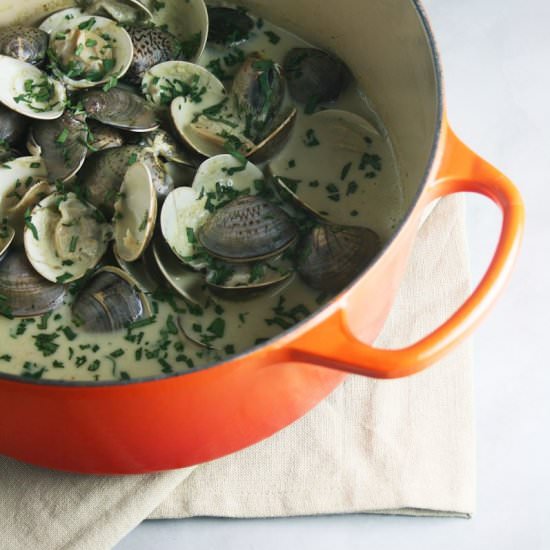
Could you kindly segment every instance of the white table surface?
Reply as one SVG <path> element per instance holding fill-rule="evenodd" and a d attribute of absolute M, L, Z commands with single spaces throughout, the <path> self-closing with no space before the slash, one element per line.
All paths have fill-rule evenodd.
<path fill-rule="evenodd" d="M 515 549 L 550 550 L 550 365 L 542 344 L 550 341 L 550 6 L 546 0 L 425 0 L 441 53 L 445 72 L 449 119 L 459 135 L 474 149 L 514 180 L 523 194 L 527 208 L 527 231 L 520 261 L 507 292 L 474 337 L 477 433 L 478 509 L 472 520 L 370 516 L 366 515 L 266 520 L 230 520 L 202 519 L 144 522 L 116 546 L 117 550 L 254 549 L 397 549 Z M 499 226 L 497 209 L 481 198 L 469 201 L 469 230 L 474 274 L 481 274 L 489 259 Z"/>

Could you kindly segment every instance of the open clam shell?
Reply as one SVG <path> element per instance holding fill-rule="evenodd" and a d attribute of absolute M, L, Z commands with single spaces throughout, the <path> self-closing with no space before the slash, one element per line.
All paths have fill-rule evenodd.
<path fill-rule="evenodd" d="M 25 219 L 26 213 L 36 205 L 40 201 L 55 191 L 55 186 L 46 180 L 37 180 L 26 190 L 22 189 L 23 195 L 15 204 L 5 209 L 4 213 L 6 218 L 15 231 L 16 239 L 18 243 L 22 241 L 23 233 L 25 225 Z"/>
<path fill-rule="evenodd" d="M 35 151 L 39 152 L 48 170 L 48 178 L 52 181 L 66 182 L 70 179 L 80 170 L 88 154 L 87 139 L 87 127 L 83 119 L 74 115 L 67 110 L 61 117 L 53 121 L 37 121 L 32 124 L 29 137 L 29 149 L 36 147 Z"/>
<path fill-rule="evenodd" d="M 114 205 L 124 177 L 128 169 L 136 162 L 146 162 L 151 170 L 154 185 L 159 199 L 164 198 L 172 188 L 171 181 L 167 178 L 162 164 L 154 155 L 150 149 L 135 145 L 125 145 L 121 147 L 109 149 L 95 153 L 88 158 L 78 176 L 79 181 L 86 194 L 86 199 L 92 204 L 100 209 L 106 216 L 111 217 L 114 211 Z"/>
<path fill-rule="evenodd" d="M 206 44 L 209 26 L 208 12 L 204 0 L 187 0 L 184 2 L 177 0 L 165 0 L 162 2 L 157 3 L 153 11 L 153 16 L 152 20 L 155 26 L 165 28 L 181 42 L 181 52 L 184 59 L 194 62 L 199 59 L 203 52 Z"/>
<path fill-rule="evenodd" d="M 57 28 L 71 20 L 84 15 L 84 13 L 80 7 L 73 7 L 71 8 L 61 9 L 51 14 L 44 19 L 39 26 L 39 28 L 49 34 Z"/>
<path fill-rule="evenodd" d="M 150 104 L 139 96 L 116 86 L 107 91 L 99 90 L 92 90 L 84 93 L 81 98 L 82 103 L 88 117 L 95 119 L 103 123 L 119 128 L 136 132 L 149 132 L 157 129 L 159 125 L 154 111 Z"/>
<path fill-rule="evenodd" d="M 33 156 L 17 158 L 0 165 L 0 220 L 7 214 L 39 180 L 43 180 L 47 175 L 46 165 L 40 157 Z"/>
<path fill-rule="evenodd" d="M 182 263 L 162 238 L 154 239 L 152 246 L 153 255 L 162 274 L 173 290 L 188 302 L 197 305 L 201 306 L 207 301 L 208 297 L 204 290 L 205 284 L 204 276 L 195 271 L 191 270 Z"/>
<path fill-rule="evenodd" d="M 257 53 L 253 53 L 245 59 L 234 78 L 231 90 L 231 95 L 239 120 L 248 121 L 246 134 L 255 142 L 259 142 L 271 133 L 275 119 L 281 109 L 284 99 L 286 86 L 281 67 L 270 59 L 266 59 Z"/>
<path fill-rule="evenodd" d="M 126 328 L 134 322 L 151 316 L 151 309 L 148 299 L 139 289 L 135 281 L 130 276 L 120 269 L 115 267 L 104 267 L 95 273 L 76 297 L 72 307 L 72 312 L 76 323 L 85 331 L 99 333 L 112 332 Z"/>
<path fill-rule="evenodd" d="M 5 299 L 3 305 L 7 307 L 11 314 L 16 317 L 32 317 L 41 315 L 57 308 L 62 304 L 66 291 L 65 287 L 61 284 L 50 282 L 40 276 L 33 268 L 27 259 L 23 250 L 12 248 L 0 264 L 0 293 Z"/>
<path fill-rule="evenodd" d="M 133 47 L 130 37 L 126 31 L 112 20 L 104 17 L 83 15 L 69 20 L 61 19 L 58 26 L 51 31 L 48 54 L 52 63 L 56 66 L 55 72 L 70 89 L 77 89 L 94 87 L 123 76 L 129 68 L 133 54 Z"/>
<path fill-rule="evenodd" d="M 374 197 L 376 192 L 374 185 L 379 178 L 387 161 L 384 157 L 387 152 L 383 136 L 365 119 L 355 114 L 339 110 L 325 110 L 301 119 L 300 124 L 295 127 L 287 147 L 269 163 L 268 169 L 280 189 L 297 204 L 317 218 L 343 225 L 355 225 L 354 217 L 359 214 L 358 205 L 366 195 Z M 361 218 L 373 218 L 372 214 L 367 216 L 361 211 Z M 388 181 L 387 185 L 393 185 L 394 181 Z"/>
<path fill-rule="evenodd" d="M 65 283 L 79 279 L 96 266 L 105 252 L 112 233 L 112 227 L 103 221 L 103 216 L 91 205 L 78 198 L 74 193 L 63 194 L 55 193 L 40 201 L 25 217 L 24 246 L 29 260 L 38 273 L 49 281 Z"/>
<path fill-rule="evenodd" d="M 113 254 L 116 261 L 120 268 L 133 278 L 141 290 L 146 293 L 154 293 L 163 284 L 163 276 L 158 267 L 153 252 L 153 247 L 151 243 L 137 261 L 130 262 L 123 260 L 117 253 L 115 248 L 113 248 Z"/>
<path fill-rule="evenodd" d="M 78 3 L 85 7 L 86 13 L 92 14 L 107 15 L 119 23 L 124 24 L 135 24 L 148 19 L 152 19 L 152 12 L 149 6 L 139 0 L 82 0 Z"/>
<path fill-rule="evenodd" d="M 132 262 L 138 259 L 145 251 L 154 233 L 157 211 L 157 197 L 150 169 L 145 163 L 138 162 L 132 165 L 126 173 L 115 206 L 115 214 L 113 219 L 115 248 L 116 254 L 126 262 Z"/>
<path fill-rule="evenodd" d="M 0 85 L 0 102 L 11 109 L 30 118 L 48 120 L 58 118 L 62 115 L 65 108 L 66 94 L 63 84 L 49 76 L 44 72 L 30 64 L 8 56 L 0 55 L 0 73 L 2 77 Z"/>
<path fill-rule="evenodd" d="M 167 243 L 180 260 L 197 269 L 201 269 L 207 266 L 202 255 L 196 253 L 196 232 L 211 214 L 205 209 L 206 197 L 201 198 L 195 189 L 186 187 L 181 187 L 173 190 L 167 197 L 162 207 L 160 217 L 160 225 L 162 234 Z"/>
<path fill-rule="evenodd" d="M 196 173 L 192 188 L 200 195 L 208 199 L 208 208 L 211 212 L 241 195 L 256 195 L 264 179 L 262 171 L 255 165 L 248 161 L 243 165 L 240 160 L 229 154 L 224 154 L 209 158 L 200 165 Z"/>

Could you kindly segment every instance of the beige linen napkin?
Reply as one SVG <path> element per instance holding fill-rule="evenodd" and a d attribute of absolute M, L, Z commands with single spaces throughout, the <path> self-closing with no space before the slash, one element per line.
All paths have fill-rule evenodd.
<path fill-rule="evenodd" d="M 352 376 L 308 415 L 268 440 L 233 455 L 197 467 L 144 476 L 93 477 L 47 471 L 0 457 L 0 547 L 12 550 L 32 548 L 94 550 L 111 547 L 143 519 L 193 516 L 262 517 L 354 512 L 467 516 L 474 510 L 474 446 L 472 402 L 472 370 L 467 344 L 429 370 L 404 380 L 380 381 Z M 440 323 L 464 299 L 469 287 L 462 198 L 453 197 L 440 202 L 420 231 L 410 265 L 392 313 L 377 344 L 394 348 L 412 341 Z"/>

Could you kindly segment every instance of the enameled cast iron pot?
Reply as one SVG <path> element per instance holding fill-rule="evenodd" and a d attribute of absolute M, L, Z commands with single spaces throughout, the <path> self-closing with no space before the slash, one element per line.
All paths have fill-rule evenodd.
<path fill-rule="evenodd" d="M 441 74 L 433 39 L 421 7 L 413 0 L 276 0 L 238 0 L 243 5 L 321 47 L 334 51 L 350 66 L 388 128 L 398 155 L 406 202 L 410 205 L 407 216 L 374 264 L 333 301 L 309 319 L 266 344 L 230 360 L 192 373 L 115 383 L 62 383 L 24 380 L 14 376 L 0 375 L 0 453 L 31 463 L 63 470 L 93 473 L 137 473 L 188 466 L 226 455 L 266 438 L 304 415 L 339 385 L 350 372 L 383 379 L 413 375 L 436 361 L 469 334 L 487 311 L 509 275 L 520 241 L 524 216 L 521 198 L 509 180 L 459 142 L 445 120 Z M 376 349 L 370 345 L 380 332 L 396 295 L 423 212 L 435 199 L 459 192 L 476 192 L 493 200 L 502 210 L 503 222 L 499 243 L 488 272 L 468 300 L 449 319 L 421 341 L 401 350 Z M 19 21 L 33 22 L 70 3 L 62 0 L 53 2 L 0 0 L 0 27 Z"/>

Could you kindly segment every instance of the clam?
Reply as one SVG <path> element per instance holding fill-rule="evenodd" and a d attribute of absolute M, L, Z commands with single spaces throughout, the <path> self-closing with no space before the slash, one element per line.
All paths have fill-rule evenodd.
<path fill-rule="evenodd" d="M 61 9 L 47 16 L 41 23 L 38 28 L 44 31 L 48 34 L 51 34 L 54 30 L 72 20 L 85 14 L 79 7 L 73 7 L 71 8 Z"/>
<path fill-rule="evenodd" d="M 138 288 L 135 281 L 121 269 L 113 267 L 105 267 L 95 273 L 76 297 L 72 306 L 72 311 L 75 322 L 85 331 L 97 333 L 112 332 L 126 328 L 132 323 L 151 316 L 151 309 L 147 298 Z"/>
<path fill-rule="evenodd" d="M 201 66 L 185 61 L 167 61 L 156 65 L 144 73 L 141 84 L 141 90 L 147 100 L 158 106 L 169 106 L 174 98 L 182 97 L 193 103 L 198 104 L 201 110 L 219 101 L 219 95 L 225 93 L 223 86 L 211 73 Z"/>
<path fill-rule="evenodd" d="M 113 148 L 120 147 L 124 144 L 124 137 L 120 130 L 93 120 L 87 121 L 88 129 L 88 156 L 94 152 L 100 151 Z"/>
<path fill-rule="evenodd" d="M 88 153 L 87 138 L 88 129 L 84 120 L 81 116 L 75 115 L 68 110 L 61 117 L 53 121 L 36 121 L 31 125 L 29 140 L 29 149 L 39 151 L 48 171 L 48 178 L 52 181 L 58 181 L 65 182 L 71 179 L 79 170 L 82 166 Z"/>
<path fill-rule="evenodd" d="M 107 249 L 107 245 L 112 236 L 112 228 L 93 206 L 83 201 L 73 193 L 64 194 L 54 193 L 37 204 L 25 217 L 24 246 L 29 260 L 38 273 L 52 282 L 69 282 L 79 279 L 96 266 Z"/>
<path fill-rule="evenodd" d="M 245 135 L 255 142 L 260 141 L 268 135 L 273 127 L 273 123 L 282 106 L 285 93 L 285 81 L 282 75 L 282 70 L 280 66 L 269 59 L 265 59 L 257 53 L 252 53 L 242 64 L 234 79 L 231 94 L 234 102 L 238 117 L 246 123 Z"/>
<path fill-rule="evenodd" d="M 45 57 L 48 44 L 48 34 L 42 30 L 34 27 L 16 25 L 0 29 L 0 54 L 8 56 L 36 65 L 41 64 Z"/>
<path fill-rule="evenodd" d="M 196 166 L 196 161 L 186 150 L 182 150 L 182 148 L 170 134 L 164 130 L 159 129 L 143 135 L 145 136 L 138 143 L 148 149 L 156 156 L 162 157 L 165 161 L 187 166 L 192 167 Z"/>
<path fill-rule="evenodd" d="M 154 240 L 152 247 L 153 254 L 159 269 L 165 279 L 176 293 L 182 297 L 188 302 L 197 305 L 204 305 L 208 297 L 204 290 L 205 284 L 204 277 L 197 272 L 190 269 L 184 265 L 167 245 L 163 238 L 159 238 Z"/>
<path fill-rule="evenodd" d="M 380 239 L 375 232 L 365 227 L 343 226 L 320 224 L 313 228 L 305 237 L 300 244 L 296 265 L 298 273 L 306 283 L 314 289 L 329 292 L 338 292 L 344 288 L 363 271 L 379 252 L 381 247 Z"/>
<path fill-rule="evenodd" d="M 8 251 L 14 240 L 15 234 L 15 230 L 11 226 L 7 224 L 7 219 L 3 219 L 0 225 L 0 263 Z"/>
<path fill-rule="evenodd" d="M 208 157 L 219 155 L 231 150 L 257 162 L 263 162 L 278 152 L 287 141 L 296 119 L 296 109 L 290 109 L 288 113 L 282 117 L 272 120 L 281 105 L 273 97 L 272 110 L 268 115 L 269 123 L 259 114 L 252 114 L 252 108 L 243 107 L 235 110 L 223 85 L 216 77 L 200 66 L 182 62 L 175 62 L 166 66 L 166 72 L 162 67 L 153 69 L 150 74 L 157 73 L 156 80 L 149 78 L 143 81 L 152 84 L 156 82 L 155 86 L 146 86 L 154 93 L 158 92 L 158 101 L 170 103 L 170 117 L 173 126 L 183 142 L 192 150 L 201 155 Z M 175 93 L 168 93 L 159 74 L 179 71 L 183 81 L 192 92 L 185 94 L 181 85 Z M 251 92 L 248 99 L 252 99 L 254 84 L 250 85 Z M 252 137 L 254 124 L 258 131 Z M 244 74 L 239 85 L 243 88 Z M 176 89 L 176 84 L 172 80 L 172 86 Z M 257 138 L 256 142 L 251 137 Z"/>
<path fill-rule="evenodd" d="M 107 91 L 99 90 L 91 90 L 84 93 L 81 98 L 83 107 L 89 117 L 118 128 L 139 132 L 149 132 L 158 128 L 158 122 L 154 111 L 150 104 L 137 95 L 118 87 L 114 87 Z"/>
<path fill-rule="evenodd" d="M 55 187 L 46 180 L 36 180 L 29 187 L 25 186 L 19 190 L 18 195 L 22 192 L 22 196 L 14 203 L 5 209 L 4 214 L 10 225 L 14 230 L 17 243 L 22 241 L 25 224 L 25 218 L 28 211 L 34 207 L 40 201 L 55 191 Z"/>
<path fill-rule="evenodd" d="M 52 119 L 59 118 L 63 113 L 65 106 L 66 94 L 64 86 L 58 81 L 50 77 L 44 72 L 30 64 L 8 56 L 0 55 L 0 73 L 2 77 L 0 88 L 0 102 L 18 113 L 34 119 Z"/>
<path fill-rule="evenodd" d="M 77 3 L 85 9 L 86 13 L 93 14 L 106 15 L 111 18 L 122 24 L 134 24 L 146 19 L 151 19 L 152 13 L 148 6 L 138 0 L 126 0 L 125 2 L 118 0 L 82 0 Z"/>
<path fill-rule="evenodd" d="M 297 237 L 297 228 L 285 212 L 271 203 L 257 196 L 241 196 L 216 211 L 199 230 L 197 237 L 199 242 L 211 256 L 230 262 L 249 262 L 263 260 L 278 255 L 293 244 Z"/>
<path fill-rule="evenodd" d="M 167 243 L 178 258 L 196 269 L 203 269 L 207 264 L 203 255 L 197 253 L 196 244 L 196 232 L 209 216 L 209 212 L 205 207 L 207 199 L 199 196 L 199 194 L 194 188 L 180 187 L 175 189 L 167 196 L 162 208 L 160 216 L 160 225 L 162 234 Z"/>
<path fill-rule="evenodd" d="M 147 164 L 138 162 L 132 165 L 126 172 L 115 206 L 115 214 L 113 219 L 115 248 L 115 252 L 123 261 L 132 262 L 136 260 L 143 254 L 151 239 L 154 231 L 157 211 L 157 197 L 151 172 Z"/>
<path fill-rule="evenodd" d="M 364 197 L 366 193 L 373 195 L 373 185 L 380 173 L 385 162 L 383 155 L 386 148 L 385 139 L 366 119 L 350 112 L 338 110 L 324 110 L 302 119 L 291 135 L 288 146 L 269 163 L 268 170 L 274 177 L 274 181 L 286 196 L 317 218 L 342 225 L 356 225 L 354 218 L 359 214 L 357 209 L 358 197 Z"/>
<path fill-rule="evenodd" d="M 104 214 L 110 217 L 114 211 L 114 204 L 125 174 L 130 166 L 136 162 L 146 162 L 151 170 L 154 185 L 160 199 L 165 197 L 171 189 L 171 182 L 167 179 L 162 163 L 158 160 L 150 149 L 135 145 L 124 145 L 124 146 L 101 151 L 93 154 L 86 161 L 78 176 L 78 180 L 85 194 L 87 200 L 92 204 L 101 209 Z"/>
<path fill-rule="evenodd" d="M 109 82 L 110 84 L 123 76 L 130 66 L 133 54 L 133 47 L 130 37 L 126 31 L 112 20 L 104 17 L 83 15 L 69 20 L 61 19 L 59 26 L 53 29 L 50 35 L 48 54 L 55 67 L 55 72 L 70 89 L 88 88 Z"/>
<path fill-rule="evenodd" d="M 66 291 L 65 287 L 61 284 L 51 283 L 40 276 L 29 263 L 23 250 L 12 248 L 0 264 L 0 294 L 5 298 L 2 305 L 15 317 L 32 317 L 41 315 L 57 308 L 62 304 Z"/>
<path fill-rule="evenodd" d="M 287 78 L 289 91 L 293 99 L 301 103 L 308 104 L 310 109 L 314 109 L 317 104 L 335 101 L 351 80 L 349 69 L 343 62 L 326 52 L 312 48 L 294 48 L 286 54 L 283 64 L 285 74 Z"/>
<path fill-rule="evenodd" d="M 195 62 L 202 54 L 206 44 L 209 26 L 207 9 L 204 0 L 186 0 L 182 2 L 178 0 L 163 0 L 163 2 L 154 3 L 152 23 L 157 27 L 164 28 L 181 42 L 181 54 L 184 59 Z"/>
<path fill-rule="evenodd" d="M 46 166 L 41 157 L 31 156 L 29 157 L 20 157 L 0 165 L 0 220 L 7 215 L 7 214 L 38 181 L 44 179 L 47 174 Z"/>
<path fill-rule="evenodd" d="M 167 31 L 156 27 L 146 26 L 128 27 L 128 32 L 131 38 L 134 52 L 132 62 L 125 76 L 126 80 L 134 84 L 139 85 L 146 71 L 158 64 L 168 61 L 181 59 L 183 55 L 180 41 L 173 35 Z"/>
<path fill-rule="evenodd" d="M 26 133 L 28 123 L 28 119 L 13 110 L 7 108 L 0 104 L 0 143 L 9 146 L 13 146 L 22 140 Z"/>
<path fill-rule="evenodd" d="M 262 186 L 264 179 L 262 171 L 256 166 L 250 162 L 243 163 L 232 155 L 224 154 L 210 158 L 202 163 L 197 170 L 192 187 L 201 198 L 206 198 L 207 209 L 211 212 L 224 205 L 241 195 L 255 195 Z"/>
<path fill-rule="evenodd" d="M 208 43 L 228 48 L 235 47 L 244 42 L 250 37 L 250 33 L 254 28 L 254 21 L 242 9 L 238 9 L 226 7 L 208 7 L 209 26 Z"/>

